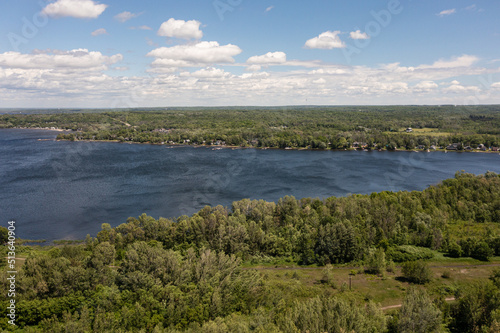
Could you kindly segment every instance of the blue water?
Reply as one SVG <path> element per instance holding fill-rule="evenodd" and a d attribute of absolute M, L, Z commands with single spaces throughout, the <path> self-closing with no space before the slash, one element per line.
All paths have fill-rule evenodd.
<path fill-rule="evenodd" d="M 500 155 L 484 153 L 319 151 L 236 149 L 213 150 L 209 148 L 179 147 L 93 142 L 78 142 L 54 141 L 57 131 L 4 129 L 0 133 L 0 225 L 6 226 L 8 220 L 14 219 L 19 237 L 33 239 L 82 239 L 88 234 L 95 236 L 103 222 L 115 226 L 123 223 L 131 216 L 136 217 L 145 212 L 154 217 L 175 217 L 193 214 L 206 205 L 230 206 L 233 201 L 247 198 L 274 201 L 288 194 L 297 198 L 343 196 L 353 193 L 368 193 L 386 190 L 421 190 L 452 176 L 460 170 L 477 174 L 492 171 L 500 173 Z"/>

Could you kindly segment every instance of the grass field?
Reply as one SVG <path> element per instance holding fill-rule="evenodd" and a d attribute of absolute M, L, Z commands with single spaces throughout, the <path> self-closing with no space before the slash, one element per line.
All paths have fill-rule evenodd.
<path fill-rule="evenodd" d="M 255 269 L 261 273 L 266 283 L 270 285 L 270 290 L 282 290 L 287 302 L 296 299 L 318 296 L 340 294 L 344 297 L 353 298 L 363 301 L 371 300 L 383 307 L 401 304 L 407 289 L 410 284 L 402 279 L 400 267 L 396 267 L 395 273 L 386 272 L 384 277 L 363 273 L 362 267 L 334 267 L 334 287 L 321 282 L 324 268 L 320 267 L 275 266 L 271 267 L 258 265 L 246 269 Z M 493 270 L 500 267 L 500 257 L 496 257 L 488 262 L 484 262 L 470 258 L 451 258 L 445 257 L 441 254 L 427 262 L 433 274 L 433 280 L 423 286 L 433 298 L 452 298 L 457 287 L 463 283 L 488 279 Z M 349 280 L 351 280 L 351 290 L 349 290 Z"/>
<path fill-rule="evenodd" d="M 399 131 L 397 132 L 384 132 L 384 134 L 394 134 L 405 133 L 409 135 L 428 135 L 436 137 L 443 137 L 452 135 L 452 133 L 446 132 L 440 132 L 440 130 L 435 128 L 413 128 L 413 131 L 408 133 L 404 132 L 407 130 L 405 128 L 401 128 L 397 130 Z"/>
<path fill-rule="evenodd" d="M 258 271 L 264 281 L 270 297 L 277 293 L 286 303 L 290 304 L 297 300 L 320 296 L 338 295 L 344 297 L 355 299 L 361 302 L 371 300 L 383 307 L 388 307 L 401 304 L 406 291 L 410 284 L 402 279 L 401 269 L 397 265 L 394 272 L 387 272 L 382 276 L 365 274 L 361 264 L 348 266 L 342 265 L 333 266 L 333 283 L 323 283 L 324 267 L 308 266 L 298 266 L 292 262 L 280 261 L 273 263 L 259 264 L 243 263 L 243 269 L 254 269 Z M 494 269 L 500 268 L 500 257 L 494 257 L 489 261 L 485 262 L 470 258 L 452 258 L 434 250 L 434 257 L 426 261 L 433 274 L 432 281 L 422 286 L 434 298 L 452 298 L 458 286 L 464 283 L 488 279 Z M 58 246 L 46 246 L 34 245 L 32 246 L 19 246 L 17 266 L 22 266 L 26 257 L 31 256 L 49 255 L 51 249 Z M 112 268 L 118 268 L 119 262 L 115 262 Z"/>

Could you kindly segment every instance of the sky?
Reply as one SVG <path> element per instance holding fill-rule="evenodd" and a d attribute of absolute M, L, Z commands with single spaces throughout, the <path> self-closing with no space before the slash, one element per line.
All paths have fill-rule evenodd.
<path fill-rule="evenodd" d="M 3 0 L 0 4 L 0 108 L 115 108 L 193 106 L 230 106 L 329 105 L 361 105 L 454 104 L 459 105 L 500 104 L 500 1 L 435 0 L 310 0 L 161 0 Z"/>

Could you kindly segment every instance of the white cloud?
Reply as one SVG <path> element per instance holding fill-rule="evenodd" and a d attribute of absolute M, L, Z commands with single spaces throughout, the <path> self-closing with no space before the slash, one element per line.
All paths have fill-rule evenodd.
<path fill-rule="evenodd" d="M 286 62 L 286 54 L 283 52 L 269 52 L 263 55 L 255 56 L 250 57 L 246 62 L 246 63 L 250 64 L 263 65 L 267 65 L 282 64 Z"/>
<path fill-rule="evenodd" d="M 231 74 L 227 72 L 226 72 L 222 69 L 211 67 L 207 67 L 194 72 L 190 74 L 190 76 L 198 78 L 219 78 L 231 76 Z"/>
<path fill-rule="evenodd" d="M 341 31 L 327 31 L 322 33 L 318 36 L 313 38 L 306 41 L 305 47 L 311 49 L 324 49 L 343 48 L 346 46 L 344 42 L 341 41 L 338 35 Z"/>
<path fill-rule="evenodd" d="M 258 65 L 249 65 L 251 66 L 247 66 L 246 69 L 248 71 L 254 72 L 259 71 L 261 70 L 262 66 Z"/>
<path fill-rule="evenodd" d="M 361 30 L 355 30 L 357 31 L 350 32 L 350 38 L 355 39 L 367 39 L 371 38 L 364 32 L 359 31 Z"/>
<path fill-rule="evenodd" d="M 451 15 L 456 13 L 456 9 L 447 9 L 449 10 L 444 10 L 442 11 L 438 14 L 437 15 L 442 17 L 444 16 Z"/>
<path fill-rule="evenodd" d="M 287 60 L 281 65 L 295 66 L 294 70 L 261 72 L 262 63 L 268 64 L 272 56 L 260 55 L 256 64 L 235 63 L 233 57 L 241 51 L 237 46 L 220 45 L 215 42 L 196 42 L 192 44 L 160 48 L 149 52 L 154 61 L 148 76 L 127 76 L 128 71 L 108 77 L 104 71 L 109 70 L 119 71 L 127 69 L 120 66 L 121 55 L 109 56 L 83 49 L 68 51 L 35 51 L 31 54 L 9 53 L 0 54 L 0 100 L 3 105 L 62 107 L 66 106 L 109 107 L 134 107 L 162 105 L 266 105 L 311 104 L 462 104 L 469 100 L 492 104 L 500 104 L 500 81 L 489 85 L 491 89 L 484 89 L 476 78 L 487 73 L 500 73 L 500 68 L 460 67 L 465 61 L 456 62 L 453 68 L 448 65 L 460 57 L 435 62 L 445 62 L 447 66 L 417 65 L 413 67 L 405 67 L 398 63 L 394 63 L 372 67 L 366 66 L 346 66 L 318 61 Z M 260 71 L 237 74 L 227 69 L 237 67 L 242 68 L 247 66 Z M 454 80 L 460 76 L 462 82 L 478 82 L 469 86 Z M 223 68 L 214 66 L 217 62 L 231 65 Z M 187 67 L 195 67 L 191 73 Z"/>
<path fill-rule="evenodd" d="M 202 31 L 199 29 L 201 22 L 194 20 L 186 21 L 182 20 L 178 20 L 171 18 L 167 21 L 162 23 L 157 33 L 160 36 L 172 37 L 176 38 L 187 39 L 202 39 L 203 35 Z"/>
<path fill-rule="evenodd" d="M 271 75 L 269 73 L 265 72 L 260 72 L 258 73 L 243 73 L 240 77 L 240 78 L 245 79 L 254 79 L 263 78 L 267 78 Z"/>
<path fill-rule="evenodd" d="M 102 96 L 107 95 L 108 100 L 116 91 L 123 87 L 116 87 L 113 82 L 113 78 L 106 75 L 102 71 L 109 70 L 110 66 L 122 60 L 122 56 L 118 54 L 111 56 L 106 56 L 98 52 L 91 52 L 85 49 L 76 49 L 68 51 L 55 50 L 35 51 L 31 54 L 24 54 L 16 52 L 6 52 L 0 54 L 0 89 L 17 92 L 23 91 L 23 98 L 28 98 L 37 95 L 41 98 L 56 103 L 58 99 L 68 98 L 66 102 L 70 103 L 77 96 L 82 96 L 82 101 L 94 99 L 94 95 Z M 101 102 L 106 100 L 102 97 Z"/>
<path fill-rule="evenodd" d="M 55 18 L 62 17 L 71 17 L 88 19 L 92 18 L 96 18 L 103 13 L 108 6 L 104 4 L 99 4 L 94 1 L 90 0 L 56 0 L 58 1 L 48 4 L 42 11 L 42 13 Z"/>
<path fill-rule="evenodd" d="M 458 94 L 475 92 L 479 92 L 480 90 L 478 87 L 474 86 L 463 86 L 459 84 L 453 84 L 450 86 L 442 89 L 443 92 L 448 93 L 453 93 Z"/>
<path fill-rule="evenodd" d="M 266 13 L 272 11 L 270 10 L 274 9 L 274 8 L 273 4 L 272 6 L 267 7 L 265 10 Z"/>
<path fill-rule="evenodd" d="M 428 92 L 438 88 L 438 85 L 433 81 L 422 81 L 420 82 L 414 86 L 415 91 L 418 92 Z"/>
<path fill-rule="evenodd" d="M 108 33 L 105 28 L 101 28 L 96 30 L 91 33 L 92 36 L 96 36 L 101 35 L 108 34 Z"/>
<path fill-rule="evenodd" d="M 470 55 L 463 55 L 459 57 L 454 57 L 450 60 L 445 60 L 441 59 L 435 62 L 431 65 L 422 65 L 418 67 L 420 68 L 452 68 L 465 67 L 469 67 L 478 61 L 479 59 L 478 57 Z"/>
<path fill-rule="evenodd" d="M 322 68 L 315 70 L 310 71 L 309 74 L 314 75 L 318 74 L 323 75 L 321 74 L 334 75 L 338 75 L 349 74 L 349 71 L 343 68 L 337 68 L 333 67 L 335 68 L 326 68 L 324 69 Z"/>
<path fill-rule="evenodd" d="M 118 14 L 114 16 L 114 20 L 115 19 L 118 21 L 123 23 L 127 21 L 140 15 L 142 14 L 140 13 L 133 13 L 126 11 L 123 12 Z"/>
<path fill-rule="evenodd" d="M 477 5 L 473 4 L 464 8 L 466 9 L 464 10 L 476 10 L 476 6 Z"/>
<path fill-rule="evenodd" d="M 205 41 L 190 45 L 178 45 L 171 47 L 163 47 L 155 49 L 148 53 L 147 56 L 153 57 L 157 58 L 153 62 L 153 66 L 168 67 L 184 67 L 204 65 L 209 64 L 226 63 L 234 63 L 233 57 L 241 53 L 242 51 L 238 46 L 230 44 L 222 45 L 215 41 Z"/>
<path fill-rule="evenodd" d="M 98 52 L 91 52 L 86 49 L 75 49 L 68 51 L 53 50 L 43 51 L 38 51 L 33 54 L 22 54 L 18 52 L 6 52 L 0 54 L 0 67 L 8 68 L 31 69 L 49 69 L 53 70 L 60 69 L 105 69 L 107 65 L 113 64 L 122 60 L 123 58 L 121 54 L 117 54 L 112 56 L 106 56 Z"/>
<path fill-rule="evenodd" d="M 143 26 L 133 26 L 128 29 L 135 30 L 152 30 L 152 28 L 146 25 L 141 25 Z"/>

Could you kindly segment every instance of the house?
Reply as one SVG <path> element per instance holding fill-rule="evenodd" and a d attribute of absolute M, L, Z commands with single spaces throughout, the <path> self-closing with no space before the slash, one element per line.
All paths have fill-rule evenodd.
<path fill-rule="evenodd" d="M 424 150 L 425 149 L 425 145 L 418 145 L 417 148 L 418 149 Z"/>
<path fill-rule="evenodd" d="M 410 127 L 408 127 L 406 130 L 407 133 L 410 133 L 414 130 Z"/>
<path fill-rule="evenodd" d="M 484 144 L 480 144 L 477 148 L 479 150 L 485 151 L 486 150 L 486 146 Z"/>
<path fill-rule="evenodd" d="M 453 143 L 449 145 L 445 148 L 448 150 L 458 150 L 459 146 L 459 143 Z"/>
<path fill-rule="evenodd" d="M 491 147 L 491 150 L 497 152 L 499 151 L 499 147 Z"/>
<path fill-rule="evenodd" d="M 365 148 L 367 145 L 367 143 L 363 142 L 353 142 L 352 147 L 355 148 Z"/>
<path fill-rule="evenodd" d="M 436 150 L 438 148 L 434 145 L 432 145 L 431 144 L 430 149 Z"/>

